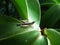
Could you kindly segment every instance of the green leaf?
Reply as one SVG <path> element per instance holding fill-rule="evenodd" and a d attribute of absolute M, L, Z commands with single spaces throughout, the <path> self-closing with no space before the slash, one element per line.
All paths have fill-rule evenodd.
<path fill-rule="evenodd" d="M 55 29 L 60 29 L 60 18 L 54 26 Z"/>
<path fill-rule="evenodd" d="M 55 0 L 40 0 L 42 6 L 43 5 L 49 5 L 56 4 Z"/>
<path fill-rule="evenodd" d="M 20 21 L 16 19 L 8 16 L 1 16 L 0 14 L 0 40 L 3 40 L 8 38 L 12 36 L 12 35 L 16 35 L 18 33 L 25 31 L 25 30 L 28 31 L 27 29 L 28 27 L 25 27 L 21 26 L 20 22 L 18 22 Z M 20 24 L 20 26 L 17 25 Z M 29 29 L 30 29 L 31 28 L 29 28 Z M 21 29 L 21 30 L 20 31 L 20 29 Z"/>
<path fill-rule="evenodd" d="M 39 44 L 44 45 L 48 45 L 46 38 L 44 36 L 40 36 L 40 32 L 36 31 L 38 30 L 33 30 L 35 31 L 32 31 L 21 33 L 18 34 L 5 40 L 2 40 L 0 43 L 0 44 L 4 45 L 3 44 L 7 45 L 5 44 L 12 45 L 41 45 Z"/>
<path fill-rule="evenodd" d="M 43 36 L 41 37 L 41 33 L 40 33 L 39 29 L 37 30 L 30 26 L 26 27 L 20 25 L 20 26 L 17 26 L 17 24 L 19 24 L 20 22 L 16 21 L 17 20 L 11 17 L 8 16 L 0 16 L 1 18 L 0 19 L 2 22 L 0 22 L 0 43 L 1 45 L 36 45 L 37 44 L 37 45 L 40 45 L 40 44 L 44 45 L 44 44 L 48 44 L 47 41 L 45 37 L 43 37 Z M 39 40 L 41 43 L 39 43 Z M 4 21 L 4 20 L 6 20 Z M 5 23 L 4 23 L 5 22 Z M 42 37 L 43 37 L 43 38 Z M 38 40 L 37 40 L 38 39 Z M 41 41 L 42 41 L 42 42 Z M 38 43 L 38 44 L 37 43 Z"/>
<path fill-rule="evenodd" d="M 56 4 L 60 4 L 60 0 L 54 0 Z"/>
<path fill-rule="evenodd" d="M 52 45 L 60 45 L 60 33 L 58 32 L 54 29 L 47 29 L 45 32 L 45 33 L 49 39 L 51 44 Z"/>
<path fill-rule="evenodd" d="M 26 20 L 27 18 L 28 20 L 27 9 L 25 0 L 12 0 L 12 1 L 15 6 L 15 7 L 17 10 L 21 18 L 22 19 Z"/>
<path fill-rule="evenodd" d="M 35 25 L 36 27 L 39 26 L 40 22 L 41 12 L 40 7 L 39 0 L 26 0 L 27 9 L 28 13 L 28 18 L 29 22 L 35 21 Z"/>
<path fill-rule="evenodd" d="M 8 16 L 6 16 L 0 15 L 0 24 L 6 24 L 10 22 L 13 23 L 17 22 L 15 23 L 19 22 L 20 22 L 20 21 L 12 17 Z"/>
<path fill-rule="evenodd" d="M 41 23 L 41 27 L 43 27 L 43 26 L 51 28 L 54 27 L 54 26 L 60 18 L 60 6 L 59 8 L 60 5 L 56 4 L 58 5 L 54 5 L 49 9 L 48 10 L 42 17 Z"/>
<path fill-rule="evenodd" d="M 54 29 L 59 32 L 60 32 L 60 29 Z"/>
<path fill-rule="evenodd" d="M 41 33 L 40 33 L 39 28 L 37 30 L 32 27 L 32 26 L 24 27 L 24 25 L 23 26 L 21 25 L 19 26 L 17 24 L 20 24 L 20 22 L 18 20 L 6 16 L 1 16 L 0 20 L 2 21 L 0 22 L 0 43 L 1 45 L 48 45 L 48 43 L 46 37 L 43 36 L 41 36 Z M 32 1 L 32 0 L 27 0 L 26 3 L 27 4 L 27 11 L 28 11 L 28 15 L 25 15 L 25 12 L 23 11 L 23 9 L 22 9 L 23 7 L 25 7 L 26 5 L 25 5 L 25 0 L 24 1 L 17 1 L 17 0 L 13 0 L 14 4 L 16 5 L 16 7 L 19 13 L 20 13 L 20 10 L 22 15 L 21 17 L 22 17 L 22 19 L 27 19 L 27 16 L 28 16 L 28 19 L 30 23 L 31 21 L 35 21 L 35 27 L 36 25 L 39 27 L 39 24 L 40 24 L 40 16 L 39 15 L 40 15 L 40 11 L 39 11 L 40 9 L 39 8 L 40 8 L 38 0 L 34 0 Z M 36 5 L 35 8 L 34 5 Z M 32 20 L 30 20 L 30 17 Z M 21 5 L 23 6 L 22 8 Z M 31 1 L 30 3 L 29 1 Z M 21 5 L 20 4 L 21 3 Z M 31 4 L 33 4 L 31 5 Z M 24 3 L 23 2 L 24 2 Z M 34 3 L 33 2 L 34 2 Z M 23 5 L 24 5 L 24 6 Z M 21 8 L 20 8 L 21 7 Z M 26 10 L 25 10 L 26 11 Z M 1 19 L 2 19 L 2 20 Z M 41 43 L 40 43 L 41 42 Z"/>
<path fill-rule="evenodd" d="M 22 19 L 26 18 L 24 19 L 28 18 L 29 22 L 35 21 L 35 25 L 39 26 L 40 22 L 40 19 L 41 15 L 40 17 L 41 14 L 39 2 L 39 0 L 35 0 L 31 1 L 32 0 L 25 0 L 27 1 L 23 0 L 21 1 L 17 0 L 13 0 L 14 3 L 16 8 L 20 14 L 20 15 L 22 18 Z"/>
<path fill-rule="evenodd" d="M 9 36 L 13 34 L 18 32 L 19 28 L 17 25 L 19 22 L 20 24 L 19 20 L 16 19 L 8 16 L 4 16 L 0 15 L 0 41 L 2 37 L 3 38 L 4 38 Z M 18 28 L 18 29 L 17 30 L 17 28 Z"/>
<path fill-rule="evenodd" d="M 21 22 L 18 20 L 14 18 L 7 16 L 1 16 L 0 14 L 0 40 L 2 40 L 12 37 L 12 36 L 24 31 L 29 31 L 27 29 L 28 27 L 25 27 L 21 26 Z M 20 26 L 17 25 L 20 24 Z M 29 29 L 30 29 L 31 28 L 29 28 Z M 20 29 L 21 29 L 21 30 L 20 31 Z"/>
<path fill-rule="evenodd" d="M 40 35 L 33 44 L 34 45 L 48 45 L 47 38 L 41 35 Z"/>
<path fill-rule="evenodd" d="M 32 31 L 30 32 L 26 32 L 20 33 L 14 36 L 2 41 L 2 44 L 7 44 L 8 41 L 8 45 L 18 45 L 16 44 L 21 45 L 30 45 L 34 42 L 37 37 L 39 33 L 36 31 Z M 0 42 L 0 44 L 1 44 L 1 43 Z"/>

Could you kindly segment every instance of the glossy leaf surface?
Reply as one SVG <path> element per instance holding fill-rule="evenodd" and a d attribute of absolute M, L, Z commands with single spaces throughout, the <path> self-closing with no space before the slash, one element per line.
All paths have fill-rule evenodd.
<path fill-rule="evenodd" d="M 42 6 L 43 5 L 48 5 L 55 4 L 55 1 L 53 0 L 40 0 Z"/>
<path fill-rule="evenodd" d="M 0 16 L 0 40 L 2 40 L 2 39 L 11 35 L 19 31 L 17 30 L 15 29 L 19 29 L 19 27 L 17 27 L 17 24 L 20 23 L 17 19 L 7 16 Z"/>
<path fill-rule="evenodd" d="M 44 14 L 41 22 L 43 24 L 42 27 L 44 25 L 48 27 L 53 27 L 56 22 L 60 19 L 60 10 L 59 5 L 55 5 L 51 7 L 45 14 L 45 16 Z M 44 22 L 45 22 L 45 23 L 44 24 Z"/>
<path fill-rule="evenodd" d="M 5 45 L 3 44 L 12 45 L 18 45 L 16 44 L 21 45 L 41 45 L 39 44 L 43 45 L 47 45 L 48 44 L 46 38 L 42 36 L 43 37 L 39 36 L 40 34 L 40 32 L 36 31 L 31 31 L 29 32 L 20 33 L 16 35 L 5 40 L 2 40 L 0 43 L 0 44 Z"/>
<path fill-rule="evenodd" d="M 35 21 L 35 26 L 38 27 L 39 27 L 40 21 L 40 16 L 41 18 L 40 14 L 41 15 L 40 7 L 39 0 L 26 0 L 27 8 L 28 14 L 28 18 L 29 22 Z"/>
<path fill-rule="evenodd" d="M 20 21 L 12 17 L 8 16 L 6 16 L 0 15 L 0 24 L 4 24 L 11 23 L 20 22 Z"/>
<path fill-rule="evenodd" d="M 48 42 L 46 37 L 41 35 L 37 38 L 37 40 L 32 44 L 35 45 L 48 45 Z"/>
<path fill-rule="evenodd" d="M 60 1 L 58 0 L 43 0 L 40 2 L 44 5 L 43 6 L 49 7 L 47 10 L 45 7 L 46 10 L 44 14 L 42 15 L 41 26 L 41 27 L 54 28 L 59 27 L 55 25 L 59 23 L 60 22 L 57 23 L 58 20 L 60 20 L 60 7 L 59 3 L 56 3 Z M 45 3 L 46 3 L 46 4 L 45 5 Z M 51 3 L 52 3 L 52 4 L 51 5 Z M 42 6 L 42 5 L 41 4 L 41 6 Z"/>
<path fill-rule="evenodd" d="M 15 7 L 17 10 L 21 18 L 22 19 L 26 20 L 27 18 L 28 20 L 27 9 L 25 0 L 12 0 L 12 1 L 15 6 Z"/>
<path fill-rule="evenodd" d="M 38 26 L 38 29 L 37 30 L 33 28 L 32 26 L 29 25 L 29 26 L 26 27 L 26 26 L 23 25 L 23 26 L 21 24 L 20 21 L 15 21 L 16 19 L 13 19 L 5 16 L 3 16 L 0 18 L 1 21 L 3 21 L 0 23 L 0 28 L 1 30 L 0 30 L 0 45 L 48 45 L 48 43 L 46 37 L 43 36 L 42 37 L 40 31 L 39 31 L 40 29 L 39 29 L 39 24 L 40 24 L 40 15 L 41 13 L 40 13 L 39 9 L 40 10 L 40 6 L 38 0 L 26 0 L 26 3 L 25 0 L 13 0 L 13 2 L 16 7 L 17 10 L 18 10 L 19 14 L 21 13 L 21 15 L 20 16 L 22 17 L 22 19 L 24 19 L 24 20 L 28 18 L 28 20 L 30 23 L 31 21 L 35 21 L 35 24 L 33 25 Z M 26 11 L 26 4 L 27 4 L 27 11 Z M 17 24 L 20 24 L 19 26 Z M 34 7 L 34 6 L 36 6 Z M 27 14 L 28 13 L 28 15 Z M 30 19 L 32 19 L 30 20 Z M 21 4 L 20 4 L 21 3 Z M 25 9 L 24 8 L 25 8 Z M 27 12 L 28 11 L 28 12 Z M 27 13 L 26 13 L 27 12 Z M 26 14 L 25 14 L 26 13 Z M 2 20 L 1 19 L 2 19 Z M 9 20 L 8 19 L 9 19 Z"/>
<path fill-rule="evenodd" d="M 1 45 L 6 45 L 7 44 L 7 45 L 17 45 L 18 44 L 18 45 L 36 45 L 37 44 L 37 45 L 40 45 L 41 44 L 41 45 L 44 45 L 44 44 L 46 45 L 49 44 L 47 43 L 47 39 L 44 36 L 41 37 L 41 33 L 39 32 L 39 30 L 36 30 L 32 27 L 31 26 L 25 27 L 20 25 L 20 26 L 17 26 L 17 24 L 19 24 L 19 22 L 16 21 L 15 23 L 13 19 L 13 22 L 9 20 L 11 22 L 7 23 L 8 21 L 6 23 L 2 23 L 2 24 L 0 23 L 0 43 Z M 3 20 L 7 20 L 8 18 L 6 16 L 1 16 L 5 18 L 2 18 L 2 19 L 4 19 L 2 20 L 3 21 Z M 9 18 L 10 20 L 11 18 Z M 42 43 L 40 43 L 42 41 Z M 1 19 L 1 18 L 0 18 Z M 41 38 L 41 39 L 40 39 Z M 37 40 L 38 39 L 38 40 Z"/>
<path fill-rule="evenodd" d="M 60 33 L 58 32 L 54 29 L 47 29 L 45 32 L 50 41 L 51 45 L 60 45 L 60 38 L 59 40 L 60 36 Z"/>

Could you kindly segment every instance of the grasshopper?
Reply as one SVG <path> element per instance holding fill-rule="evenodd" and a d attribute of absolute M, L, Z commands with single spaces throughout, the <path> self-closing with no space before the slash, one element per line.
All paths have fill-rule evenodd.
<path fill-rule="evenodd" d="M 17 24 L 17 26 L 28 27 L 26 26 L 32 25 L 36 22 L 35 21 L 31 22 L 26 22 L 22 21 L 22 24 Z"/>

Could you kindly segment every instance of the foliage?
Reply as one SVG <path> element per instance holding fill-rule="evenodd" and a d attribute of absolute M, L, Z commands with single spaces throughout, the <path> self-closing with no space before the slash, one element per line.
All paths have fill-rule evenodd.
<path fill-rule="evenodd" d="M 0 45 L 49 45 L 48 42 L 49 44 L 48 39 L 49 39 L 51 45 L 60 45 L 60 38 L 59 40 L 60 36 L 60 29 L 57 28 L 60 28 L 59 24 L 60 20 L 59 22 L 60 18 L 60 12 L 59 14 L 60 10 L 59 8 L 60 4 L 60 1 L 58 0 L 40 0 L 40 2 L 39 4 L 39 0 L 8 0 L 10 1 L 6 0 L 0 0 L 1 4 L 0 2 Z M 40 28 L 39 26 L 40 24 Z M 32 23 L 33 22 L 35 23 Z"/>
<path fill-rule="evenodd" d="M 57 2 L 60 2 L 59 0 L 54 0 L 56 1 L 52 0 L 40 0 L 41 4 L 42 11 L 42 15 L 41 19 L 42 17 L 41 22 L 41 26 L 40 24 L 41 28 L 47 28 L 45 27 L 50 28 L 56 28 L 54 29 L 60 28 L 59 24 L 60 26 L 60 4 Z"/>

